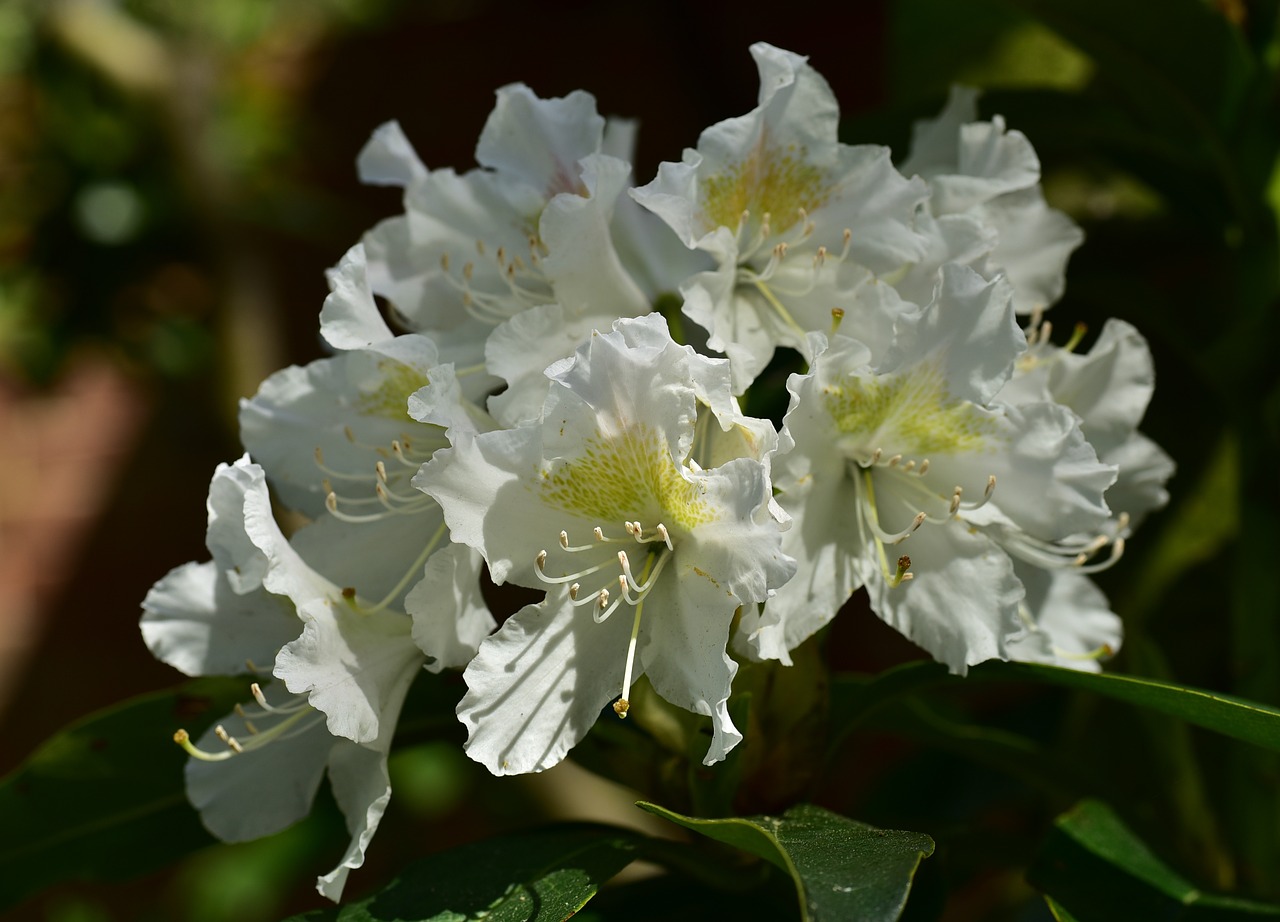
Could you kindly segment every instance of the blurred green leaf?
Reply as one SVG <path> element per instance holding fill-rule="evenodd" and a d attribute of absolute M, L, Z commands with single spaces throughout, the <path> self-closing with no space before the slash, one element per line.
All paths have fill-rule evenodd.
<path fill-rule="evenodd" d="M 1053 901 L 1078 918 L 1102 922 L 1139 919 L 1184 920 L 1226 920 L 1263 917 L 1280 919 L 1280 907 L 1227 897 L 1205 894 L 1169 868 L 1102 802 L 1086 800 L 1059 818 L 1027 875 L 1033 884 L 1047 893 Z"/>
<path fill-rule="evenodd" d="M 1056 922 L 1079 922 L 1078 919 L 1050 897 L 1045 897 L 1045 901 L 1053 916 Z"/>
<path fill-rule="evenodd" d="M 1238 129 L 1252 130 L 1246 115 L 1260 70 L 1240 32 L 1208 4 L 1193 0 L 1151 0 L 1122 4 L 1099 0 L 1008 0 L 1012 6 L 1035 17 L 1091 57 L 1099 65 L 1098 79 L 1107 96 L 1118 100 L 1139 126 L 1167 138 L 1180 138 L 1187 149 L 1196 150 L 1212 165 L 1225 195 L 1239 218 L 1249 210 L 1245 188 L 1256 183 L 1239 175 L 1242 152 L 1235 144 Z M 1160 40 L 1153 40 L 1153 31 L 1158 29 Z"/>
<path fill-rule="evenodd" d="M 483 918 L 488 922 L 559 922 L 576 914 L 595 894 L 601 885 L 638 857 L 646 837 L 626 830 L 597 824 L 575 823 L 473 843 L 435 855 L 412 865 L 383 890 L 353 904 L 313 911 L 293 918 L 288 922 L 455 922 Z"/>
<path fill-rule="evenodd" d="M 9 907 L 48 886 L 61 881 L 126 878 L 159 867 L 214 841 L 201 825 L 183 792 L 183 766 L 187 757 L 172 740 L 173 731 L 184 726 L 195 736 L 245 695 L 245 681 L 232 678 L 198 679 L 174 689 L 142 696 L 88 716 L 49 739 L 0 784 L 0 827 L 6 831 L 0 850 L 0 908 Z"/>
<path fill-rule="evenodd" d="M 699 819 L 677 814 L 653 804 L 640 802 L 640 808 L 710 838 L 735 847 L 766 860 L 790 876 L 796 888 L 801 920 L 812 921 L 852 919 L 871 921 L 897 919 L 903 910 L 919 863 L 934 852 L 933 840 L 921 833 L 877 829 L 808 804 L 797 805 L 778 817 Z"/>

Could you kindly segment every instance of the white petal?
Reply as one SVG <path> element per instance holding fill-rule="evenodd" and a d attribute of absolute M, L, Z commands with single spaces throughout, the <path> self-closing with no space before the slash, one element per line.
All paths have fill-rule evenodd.
<path fill-rule="evenodd" d="M 246 456 L 231 464 L 219 464 L 211 481 L 207 502 L 208 522 L 205 542 L 232 589 L 239 593 L 253 592 L 260 587 L 269 567 L 269 558 L 246 528 L 247 507 L 260 508 L 267 495 L 264 472 Z"/>
<path fill-rule="evenodd" d="M 602 624 L 595 624 L 588 610 L 572 608 L 566 595 L 557 594 L 545 602 L 523 608 L 503 624 L 497 633 L 483 642 L 464 674 L 469 690 L 458 706 L 458 717 L 468 729 L 467 754 L 497 775 L 542 771 L 558 763 L 589 730 L 609 701 L 619 695 L 631 623 L 625 610 L 619 610 Z"/>
<path fill-rule="evenodd" d="M 960 130 L 963 125 L 977 120 L 977 90 L 954 84 L 950 90 L 948 100 L 942 112 L 935 119 L 919 120 L 914 123 L 908 157 L 900 166 L 905 175 L 919 174 L 927 177 L 952 170 L 959 159 L 959 144 Z"/>
<path fill-rule="evenodd" d="M 1081 355 L 1058 350 L 1050 361 L 1048 386 L 1054 400 L 1067 406 L 1080 417 L 1082 430 L 1101 456 L 1126 441 L 1142 419 L 1154 390 L 1155 377 L 1153 360 L 1145 340 L 1136 329 L 1124 321 L 1108 319 L 1097 341 L 1087 354 Z"/>
<path fill-rule="evenodd" d="M 498 89 L 496 104 L 484 127 L 476 149 L 476 160 L 482 165 L 514 177 L 543 192 L 547 198 L 562 192 L 577 192 L 580 186 L 578 161 L 599 150 L 603 139 L 604 119 L 596 113 L 595 97 L 583 91 L 575 91 L 562 98 L 540 99 L 524 84 L 513 84 Z"/>
<path fill-rule="evenodd" d="M 1014 308 L 1020 315 L 1049 307 L 1059 299 L 1064 291 L 1066 266 L 1070 255 L 1084 240 L 1084 233 L 1067 215 L 1046 205 L 1038 186 L 1000 196 L 975 210 L 985 224 L 993 228 L 999 236 L 991 255 L 991 263 L 1001 269 L 1014 287 Z"/>
<path fill-rule="evenodd" d="M 317 891 L 336 903 L 340 899 L 350 870 L 362 866 L 366 852 L 389 802 L 391 794 L 386 751 L 370 749 L 344 740 L 335 741 L 329 761 L 329 776 L 335 799 L 343 813 L 352 839 L 339 865 L 332 871 L 318 878 Z"/>
<path fill-rule="evenodd" d="M 950 394 L 954 399 L 986 405 L 1011 375 L 1014 359 L 1025 350 L 1025 337 L 1015 322 L 1011 305 L 1012 290 L 1001 278 L 989 282 L 967 267 L 947 265 L 943 269 L 941 282 L 935 302 L 918 315 L 904 314 L 895 346 L 880 365 L 881 372 L 921 362 L 928 356 L 936 357 L 934 362 L 941 371 Z"/>
<path fill-rule="evenodd" d="M 291 540 L 292 546 L 306 564 L 336 586 L 355 590 L 360 598 L 379 602 L 396 590 L 387 606 L 399 609 L 405 592 L 418 572 L 430 546 L 443 547 L 447 540 L 442 532 L 443 518 L 438 506 L 406 485 L 402 488 L 421 501 L 417 512 L 408 514 L 390 515 L 376 522 L 348 523 L 326 515 L 295 532 Z"/>
<path fill-rule="evenodd" d="M 1015 568 L 1027 591 L 1026 606 L 1034 620 L 1034 630 L 1009 642 L 1008 651 L 1012 660 L 1048 663 L 1068 668 L 1097 672 L 1101 670 L 1101 660 L 1108 658 L 1119 649 L 1123 638 L 1123 627 L 1119 618 L 1112 612 L 1105 596 L 1086 575 L 1064 570 L 1048 571 L 1017 562 Z"/>
<path fill-rule="evenodd" d="M 1175 472 L 1175 463 L 1159 446 L 1140 433 L 1134 433 L 1129 439 L 1106 454 L 1104 462 L 1118 467 L 1119 471 L 1116 482 L 1106 493 L 1107 506 L 1117 515 L 1123 513 L 1130 517 L 1130 527 L 1137 526 L 1149 511 L 1163 507 L 1168 501 L 1169 495 L 1164 485 Z"/>
<path fill-rule="evenodd" d="M 322 337 L 336 349 L 360 348 L 393 338 L 393 334 L 383 318 L 373 298 L 367 275 L 366 257 L 363 244 L 356 244 L 343 257 L 337 266 L 326 274 L 331 291 L 325 300 L 320 313 L 320 328 Z"/>
<path fill-rule="evenodd" d="M 593 327 L 607 326 L 611 319 L 595 314 L 569 321 L 558 304 L 547 304 L 525 310 L 495 329 L 486 344 L 486 362 L 489 369 L 508 383 L 506 390 L 488 399 L 489 410 L 502 425 L 512 427 L 537 418 L 541 412 L 550 383 L 544 373 L 548 366 L 572 353 Z"/>
<path fill-rule="evenodd" d="M 424 177 L 427 171 L 397 121 L 392 120 L 379 126 L 357 156 L 357 169 L 360 180 L 366 184 L 406 186 Z"/>
<path fill-rule="evenodd" d="M 1007 659 L 1006 639 L 1022 631 L 1017 608 L 1025 593 L 1008 556 L 986 536 L 970 531 L 962 522 L 952 520 L 942 524 L 927 524 L 892 551 L 910 556 L 914 578 L 892 589 L 879 572 L 880 564 L 869 554 L 861 560 L 873 610 L 885 621 L 958 674 L 964 674 L 969 666 L 992 658 Z"/>
<path fill-rule="evenodd" d="M 981 483 L 989 474 L 998 478 L 991 502 L 967 516 L 971 522 L 984 523 L 1004 516 L 1025 531 L 1049 540 L 1079 533 L 1092 533 L 1103 529 L 1111 513 L 1103 497 L 1116 478 L 1116 467 L 1100 462 L 1091 445 L 1084 439 L 1075 416 L 1061 405 L 1046 403 L 1004 408 L 1006 420 L 1010 425 L 1008 441 L 999 453 L 989 456 L 937 457 L 929 476 L 963 485 Z"/>
<path fill-rule="evenodd" d="M 383 457 L 376 450 L 387 451 L 394 440 L 421 442 L 424 449 L 443 440 L 440 430 L 414 423 L 408 415 L 408 398 L 430 383 L 438 361 L 436 345 L 425 336 L 405 335 L 380 344 L 377 348 L 352 350 L 299 368 L 295 366 L 278 371 L 265 380 L 254 397 L 240 405 L 241 438 L 253 456 L 266 470 L 285 503 L 314 518 L 325 513 L 326 478 L 338 494 L 373 500 L 375 464 Z M 315 450 L 320 449 L 326 471 L 319 465 Z"/>
<path fill-rule="evenodd" d="M 707 766 L 722 760 L 743 738 L 728 715 L 727 701 L 737 665 L 726 653 L 730 622 L 740 601 L 686 555 L 684 560 L 677 560 L 646 599 L 641 627 L 639 657 L 655 690 L 665 699 L 687 710 L 712 717 L 713 739 L 703 761 Z"/>
<path fill-rule="evenodd" d="M 434 673 L 447 668 L 462 668 L 473 658 L 479 645 L 498 626 L 481 594 L 480 583 L 482 559 L 479 553 L 461 545 L 452 545 L 432 555 L 426 563 L 423 577 L 405 598 L 405 610 L 413 617 L 412 636 L 417 646 L 432 660 L 427 668 Z"/>
<path fill-rule="evenodd" d="M 273 661 L 280 647 L 296 638 L 303 627 L 289 601 L 261 590 L 240 594 L 233 591 L 214 562 L 192 563 L 174 569 L 151 588 L 143 603 L 144 612 L 141 622 L 142 636 L 153 656 L 189 675 L 234 675 L 249 670 L 248 662 L 264 665 Z"/>
<path fill-rule="evenodd" d="M 297 734 L 216 762 L 189 759 L 185 771 L 187 795 L 209 832 L 225 842 L 246 841 L 279 832 L 308 815 L 335 740 L 325 729 L 321 715 L 309 714 L 300 720 Z M 230 736 L 244 741 L 252 737 L 243 719 L 232 713 L 219 722 Z M 206 752 L 221 753 L 228 749 L 211 728 L 195 744 Z M 269 703 L 279 706 L 289 698 L 275 682 L 263 690 Z M 254 706 L 246 702 L 247 710 Z"/>
<path fill-rule="evenodd" d="M 336 604 L 326 599 L 301 607 L 298 613 L 307 621 L 301 636 L 281 650 L 273 672 L 294 694 L 307 694 L 310 705 L 325 713 L 329 733 L 359 742 L 371 742 L 393 724 L 405 694 L 424 658 L 411 639 L 411 620 L 401 613 L 360 611 L 340 600 Z"/>
<path fill-rule="evenodd" d="M 599 313 L 604 306 L 615 316 L 635 316 L 649 311 L 649 301 L 623 266 L 612 241 L 610 226 L 614 203 L 627 184 L 631 170 L 628 162 L 601 155 L 591 155 L 580 161 L 582 193 L 563 193 L 552 198 L 543 211 L 539 224 L 540 236 L 548 251 L 542 263 L 544 272 L 554 285 L 557 301 L 569 316 Z"/>
<path fill-rule="evenodd" d="M 856 485 L 837 470 L 810 479 L 804 486 L 781 496 L 782 506 L 792 517 L 792 525 L 782 536 L 781 552 L 797 561 L 797 572 L 766 601 L 762 617 L 745 611 L 741 624 L 743 639 L 757 659 L 776 659 L 790 665 L 789 652 L 828 623 L 862 582 L 855 562 L 864 552 L 855 512 L 858 499 Z"/>

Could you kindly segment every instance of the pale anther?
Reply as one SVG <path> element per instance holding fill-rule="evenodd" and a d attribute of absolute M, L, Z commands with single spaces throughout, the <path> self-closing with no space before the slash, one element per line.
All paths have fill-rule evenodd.
<path fill-rule="evenodd" d="M 559 540 L 561 547 L 567 550 L 569 547 L 569 541 L 567 531 L 563 530 L 559 534 Z"/>

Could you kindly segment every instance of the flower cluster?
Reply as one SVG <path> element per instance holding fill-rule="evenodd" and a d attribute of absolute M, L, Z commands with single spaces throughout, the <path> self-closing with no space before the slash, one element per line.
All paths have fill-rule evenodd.
<path fill-rule="evenodd" d="M 1171 461 L 1136 429 L 1154 387 L 1150 355 L 1136 330 L 1113 321 L 1086 354 L 1055 342 L 1044 312 L 1062 292 L 1067 258 L 1083 237 L 1069 218 L 1044 204 L 1035 150 L 999 118 L 979 122 L 972 92 L 956 91 L 941 116 L 917 126 L 910 154 L 896 167 L 887 148 L 837 141 L 838 108 L 827 84 L 800 56 L 758 43 L 759 103 L 750 113 L 714 125 L 646 185 L 630 186 L 634 125 L 600 118 L 588 93 L 542 100 L 521 84 L 500 89 L 470 172 L 426 168 L 395 122 L 379 127 L 358 159 L 364 181 L 403 187 L 405 212 L 378 225 L 333 268 L 319 326 L 333 356 L 273 374 L 240 412 L 246 457 L 215 472 L 208 500 L 208 561 L 174 569 L 146 597 L 141 631 L 154 654 L 189 675 L 248 674 L 246 701 L 188 749 L 187 791 L 210 830 L 227 841 L 263 836 L 305 816 L 326 768 L 353 842 L 319 889 L 336 900 L 350 868 L 358 867 L 390 796 L 386 757 L 404 695 L 418 670 L 463 669 L 467 690 L 458 707 L 469 755 L 497 774 L 539 771 L 558 763 L 608 709 L 625 718 L 640 677 L 665 701 L 710 719 L 709 766 L 743 739 L 727 706 L 740 661 L 781 660 L 829 621 L 856 590 L 865 589 L 875 613 L 957 674 L 986 659 L 1020 659 L 1091 670 L 1120 645 L 1120 623 L 1087 575 L 1116 561 L 1136 521 L 1163 502 Z M 741 400 L 779 351 L 794 364 L 780 426 L 743 414 Z M 546 592 L 499 624 L 479 592 L 484 568 L 492 579 Z M 286 536 L 273 516 L 272 499 L 309 523 Z M 657 305 L 677 305 L 691 345 L 676 340 Z"/>

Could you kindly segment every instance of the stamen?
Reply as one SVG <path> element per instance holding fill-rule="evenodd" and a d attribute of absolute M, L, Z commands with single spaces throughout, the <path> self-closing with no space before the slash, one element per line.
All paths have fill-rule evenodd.
<path fill-rule="evenodd" d="M 623 601 L 622 595 L 615 598 L 610 602 L 610 595 L 607 589 L 602 588 L 597 597 L 597 609 L 593 614 L 593 618 L 596 623 L 602 623 L 607 620 Z"/>
<path fill-rule="evenodd" d="M 1066 651 L 1055 646 L 1053 650 L 1054 654 L 1062 659 L 1081 661 L 1106 661 L 1116 654 L 1114 649 L 1109 643 L 1104 643 L 1092 650 L 1083 652 L 1074 652 Z"/>
<path fill-rule="evenodd" d="M 317 468 L 329 477 L 344 480 L 356 480 L 367 481 L 369 478 L 368 474 L 354 474 L 341 472 L 330 468 L 325 464 L 324 455 L 321 447 L 317 446 L 314 450 L 314 460 Z"/>
<path fill-rule="evenodd" d="M 1087 330 L 1087 325 L 1082 322 L 1078 322 L 1073 331 L 1072 335 L 1062 348 L 1064 351 L 1073 352 L 1086 334 Z"/>
<path fill-rule="evenodd" d="M 841 325 L 845 316 L 845 310 L 836 306 L 831 309 L 832 321 L 830 332 L 835 335 Z"/>
<path fill-rule="evenodd" d="M 548 554 L 544 548 L 535 558 L 536 576 L 543 582 L 554 585 L 570 583 L 574 583 L 584 577 L 595 573 L 610 566 L 610 561 L 604 561 L 575 573 L 557 577 L 545 575 L 545 565 Z"/>
<path fill-rule="evenodd" d="M 222 725 L 217 725 L 214 730 L 215 734 L 230 750 L 236 754 L 242 754 L 244 749 L 237 739 L 229 734 Z"/>
<path fill-rule="evenodd" d="M 928 518 L 927 514 L 922 511 L 916 514 L 912 521 L 907 527 L 896 533 L 887 533 L 883 531 L 876 518 L 871 521 L 871 528 L 877 539 L 885 544 L 894 545 L 902 542 L 922 526 Z"/>

